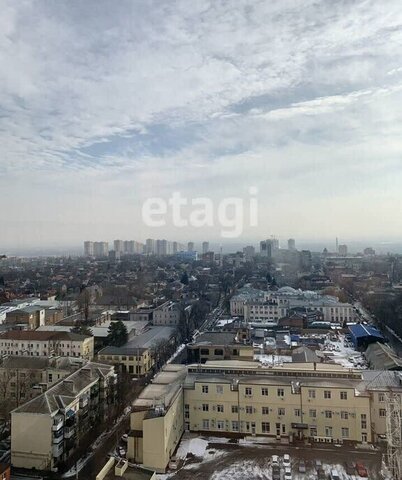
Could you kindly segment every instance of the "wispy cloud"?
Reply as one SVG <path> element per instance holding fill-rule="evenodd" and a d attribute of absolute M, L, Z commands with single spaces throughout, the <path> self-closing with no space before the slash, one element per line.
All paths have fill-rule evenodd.
<path fill-rule="evenodd" d="M 82 229 L 72 228 L 63 241 L 77 241 L 92 232 L 86 225 L 95 223 L 106 238 L 122 234 L 136 237 L 141 199 L 157 193 L 167 195 L 174 189 L 218 198 L 256 184 L 260 187 L 260 203 L 273 205 L 276 215 L 262 221 L 260 230 L 254 235 L 308 233 L 319 227 L 329 208 L 345 212 L 358 192 L 361 203 L 377 209 L 375 193 L 387 189 L 388 199 L 383 206 L 400 205 L 402 115 L 399 106 L 402 100 L 402 11 L 398 0 L 337 2 L 327 1 L 192 1 L 164 1 L 136 2 L 128 1 L 3 1 L 0 16 L 0 188 L 7 205 L 0 215 L 5 230 L 3 242 L 13 242 L 17 234 L 16 220 L 22 223 L 37 215 L 82 225 Z M 351 206 L 351 219 L 335 226 L 341 235 L 369 235 L 381 228 L 385 235 L 395 235 L 402 227 L 400 218 L 381 227 L 359 221 Z M 301 215 L 299 220 L 289 213 L 293 201 L 302 212 L 316 204 L 314 216 Z M 57 230 L 43 227 L 43 238 L 57 239 Z M 169 236 L 186 236 L 172 229 Z"/>

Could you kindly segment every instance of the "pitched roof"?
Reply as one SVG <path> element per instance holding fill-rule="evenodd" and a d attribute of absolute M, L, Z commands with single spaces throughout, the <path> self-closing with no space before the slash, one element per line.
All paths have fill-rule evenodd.
<path fill-rule="evenodd" d="M 35 330 L 11 330 L 4 333 L 0 336 L 1 339 L 16 340 L 23 340 L 30 341 L 28 340 L 38 341 L 61 340 L 82 341 L 91 336 L 87 335 L 83 335 L 70 332 L 39 331 Z"/>

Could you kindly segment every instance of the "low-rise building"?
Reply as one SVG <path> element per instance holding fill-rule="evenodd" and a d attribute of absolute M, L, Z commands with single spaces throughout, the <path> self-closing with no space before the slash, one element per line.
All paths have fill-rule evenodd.
<path fill-rule="evenodd" d="M 175 326 L 179 325 L 180 317 L 181 314 L 179 304 L 171 301 L 168 301 L 159 306 L 154 309 L 153 314 L 153 324 L 156 326 Z"/>
<path fill-rule="evenodd" d="M 81 357 L 85 359 L 92 360 L 94 353 L 94 340 L 92 336 L 77 334 L 69 332 L 35 331 L 13 331 L 4 332 L 0 337 L 0 355 L 14 355 L 37 356 L 62 356 Z"/>
<path fill-rule="evenodd" d="M 24 329 L 22 328 L 30 329 L 34 330 L 40 326 L 45 324 L 45 309 L 39 306 L 31 305 L 14 310 L 6 314 L 5 323 L 15 328 Z"/>
<path fill-rule="evenodd" d="M 234 437 L 256 436 L 269 437 L 273 440 L 291 442 L 296 439 L 312 442 L 364 444 L 377 442 L 384 437 L 386 430 L 386 395 L 395 394 L 402 398 L 402 377 L 400 372 L 375 372 L 354 370 L 336 365 L 311 362 L 286 364 L 266 367 L 253 362 L 231 361 L 211 361 L 204 364 L 195 364 L 185 367 L 178 365 L 170 365 L 154 378 L 153 383 L 145 388 L 133 405 L 128 446 L 128 458 L 160 472 L 164 471 L 183 431 L 190 431 L 211 435 L 219 434 Z M 155 443 L 150 439 L 159 439 Z"/>
<path fill-rule="evenodd" d="M 75 452 L 79 444 L 79 439 L 108 414 L 107 404 L 114 402 L 114 388 L 116 377 L 113 366 L 89 362 L 83 367 L 70 375 L 52 387 L 44 393 L 14 410 L 11 414 L 11 463 L 13 467 L 41 470 L 54 470 Z"/>

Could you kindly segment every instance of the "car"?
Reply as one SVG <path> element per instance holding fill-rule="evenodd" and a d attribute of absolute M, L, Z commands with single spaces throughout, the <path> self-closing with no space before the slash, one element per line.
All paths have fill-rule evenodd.
<path fill-rule="evenodd" d="M 281 480 L 281 474 L 279 465 L 272 465 L 272 479 L 275 480 Z"/>
<path fill-rule="evenodd" d="M 306 465 L 304 461 L 302 459 L 299 463 L 299 472 L 302 473 L 306 473 Z"/>
<path fill-rule="evenodd" d="M 315 460 L 315 467 L 317 471 L 321 469 L 322 469 L 322 464 L 321 460 L 317 460 L 319 459 Z"/>
<path fill-rule="evenodd" d="M 353 462 L 349 461 L 348 461 L 344 463 L 345 469 L 345 470 L 348 475 L 354 475 L 355 473 L 355 466 Z"/>
<path fill-rule="evenodd" d="M 284 454 L 283 457 L 283 465 L 286 469 L 286 467 L 290 467 L 290 458 L 289 454 Z"/>
<path fill-rule="evenodd" d="M 178 466 L 178 461 L 176 457 L 172 457 L 169 462 L 169 469 L 173 470 L 177 470 Z"/>
<path fill-rule="evenodd" d="M 366 468 L 362 462 L 357 462 L 355 465 L 356 472 L 357 472 L 360 477 L 364 477 L 366 478 L 368 477 L 368 473 Z"/>
<path fill-rule="evenodd" d="M 333 480 L 340 480 L 340 476 L 337 470 L 333 469 L 332 469 L 330 473 L 330 479 Z"/>
<path fill-rule="evenodd" d="M 290 467 L 285 467 L 284 478 L 284 480 L 292 480 L 292 476 L 291 469 Z"/>
<path fill-rule="evenodd" d="M 117 453 L 119 457 L 125 457 L 126 453 L 125 449 L 123 447 L 119 446 L 118 448 L 117 446 L 116 453 Z"/>
<path fill-rule="evenodd" d="M 279 466 L 279 459 L 278 455 L 272 455 L 271 460 L 271 462 L 272 466 L 277 465 Z"/>
<path fill-rule="evenodd" d="M 121 438 L 122 442 L 127 443 L 128 441 L 128 434 L 123 434 Z"/>
<path fill-rule="evenodd" d="M 324 470 L 322 468 L 318 468 L 320 469 L 317 469 L 317 479 L 320 480 L 327 480 L 327 477 Z"/>

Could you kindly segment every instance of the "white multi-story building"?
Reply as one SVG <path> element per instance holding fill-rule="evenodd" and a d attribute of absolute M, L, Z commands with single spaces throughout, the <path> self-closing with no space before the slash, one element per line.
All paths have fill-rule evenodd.
<path fill-rule="evenodd" d="M 252 289 L 243 289 L 230 300 L 231 314 L 233 315 L 244 316 L 245 321 L 254 322 L 276 321 L 287 315 L 291 309 L 298 308 L 302 308 L 308 311 L 317 311 L 322 313 L 323 317 L 323 321 L 339 323 L 354 321 L 355 317 L 353 306 L 348 303 L 341 303 L 336 297 L 325 295 L 321 295 L 315 292 L 296 290 L 290 287 L 284 287 L 276 291 L 270 291 L 266 292 Z"/>
<path fill-rule="evenodd" d="M 85 241 L 84 244 L 84 255 L 87 256 L 94 256 L 94 243 L 91 241 Z"/>
<path fill-rule="evenodd" d="M 120 254 L 124 253 L 124 243 L 126 243 L 122 240 L 114 240 L 114 251 L 120 253 Z"/>
<path fill-rule="evenodd" d="M 32 330 L 11 330 L 0 335 L 0 355 L 15 355 L 38 356 L 49 356 L 53 355 L 58 356 L 81 357 L 89 360 L 93 358 L 94 352 L 94 338 L 88 335 L 84 335 L 68 332 L 42 331 Z"/>
<path fill-rule="evenodd" d="M 202 253 L 205 254 L 209 251 L 209 242 L 205 241 L 202 244 Z"/>
<path fill-rule="evenodd" d="M 107 257 L 108 255 L 109 250 L 108 246 L 108 242 L 94 242 L 94 256 L 99 257 Z"/>
<path fill-rule="evenodd" d="M 180 309 L 178 304 L 172 301 L 168 301 L 157 307 L 153 312 L 153 324 L 158 325 L 175 326 L 179 324 L 180 318 Z"/>

